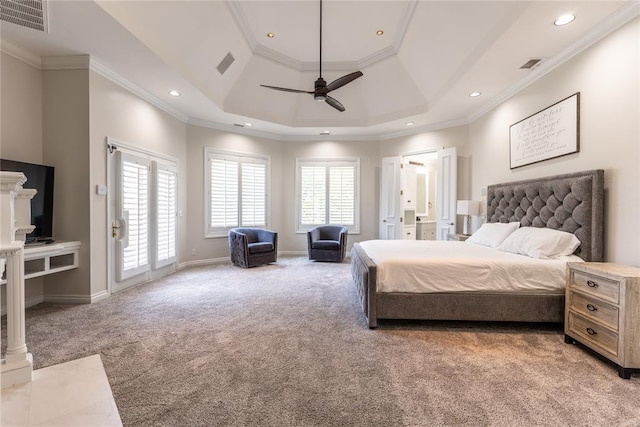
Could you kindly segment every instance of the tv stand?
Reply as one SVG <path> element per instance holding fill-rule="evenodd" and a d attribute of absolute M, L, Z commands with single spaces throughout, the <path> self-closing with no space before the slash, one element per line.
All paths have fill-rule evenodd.
<path fill-rule="evenodd" d="M 25 266 L 24 273 L 24 278 L 28 279 L 76 268 L 78 267 L 79 249 L 81 244 L 78 240 L 73 242 L 39 243 L 26 245 L 24 249 L 24 262 Z M 4 284 L 7 281 L 3 278 L 0 283 Z"/>

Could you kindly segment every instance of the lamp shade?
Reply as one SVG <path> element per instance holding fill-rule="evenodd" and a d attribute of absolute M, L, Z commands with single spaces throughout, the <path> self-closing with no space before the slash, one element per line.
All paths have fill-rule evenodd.
<path fill-rule="evenodd" d="M 480 212 L 480 204 L 478 201 L 466 200 L 457 200 L 457 208 L 456 213 L 459 215 L 478 215 Z"/>

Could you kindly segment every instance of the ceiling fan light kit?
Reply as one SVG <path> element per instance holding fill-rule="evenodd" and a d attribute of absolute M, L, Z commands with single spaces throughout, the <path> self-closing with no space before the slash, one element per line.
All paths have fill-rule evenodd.
<path fill-rule="evenodd" d="M 337 110 L 341 112 L 345 111 L 345 107 L 338 101 L 327 94 L 345 85 L 362 76 L 364 74 L 359 71 L 353 72 L 339 78 L 328 84 L 326 82 L 322 77 L 322 0 L 320 0 L 320 35 L 319 58 L 319 77 L 315 82 L 313 91 L 307 91 L 280 87 L 267 85 L 259 85 L 267 88 L 281 91 L 297 93 L 304 93 L 313 95 L 315 100 L 321 102 L 325 102 Z"/>

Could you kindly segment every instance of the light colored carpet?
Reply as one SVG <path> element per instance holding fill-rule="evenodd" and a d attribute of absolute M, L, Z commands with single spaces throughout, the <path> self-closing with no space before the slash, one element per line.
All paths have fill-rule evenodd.
<path fill-rule="evenodd" d="M 72 306 L 44 303 L 27 310 L 27 344 L 38 368 L 98 353 L 103 361 L 123 423 L 129 426 L 429 426 L 433 425 L 550 426 L 640 426 L 640 376 L 620 380 L 615 369 L 577 346 L 564 344 L 560 326 L 438 322 L 389 322 L 377 330 L 368 330 L 351 280 L 349 264 L 314 263 L 300 257 L 281 258 L 277 264 L 248 270 L 226 265 L 193 268 L 119 294 L 93 305 Z"/>

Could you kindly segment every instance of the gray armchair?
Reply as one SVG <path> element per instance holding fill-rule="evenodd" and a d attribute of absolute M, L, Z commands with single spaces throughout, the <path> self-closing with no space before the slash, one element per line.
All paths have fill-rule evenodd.
<path fill-rule="evenodd" d="M 235 265 L 246 268 L 272 263 L 277 261 L 277 233 L 269 230 L 254 228 L 237 228 L 229 230 L 229 244 L 231 261 Z"/>
<path fill-rule="evenodd" d="M 309 260 L 336 262 L 341 262 L 345 259 L 348 233 L 347 227 L 336 225 L 326 225 L 315 227 L 307 232 L 308 248 Z"/>

